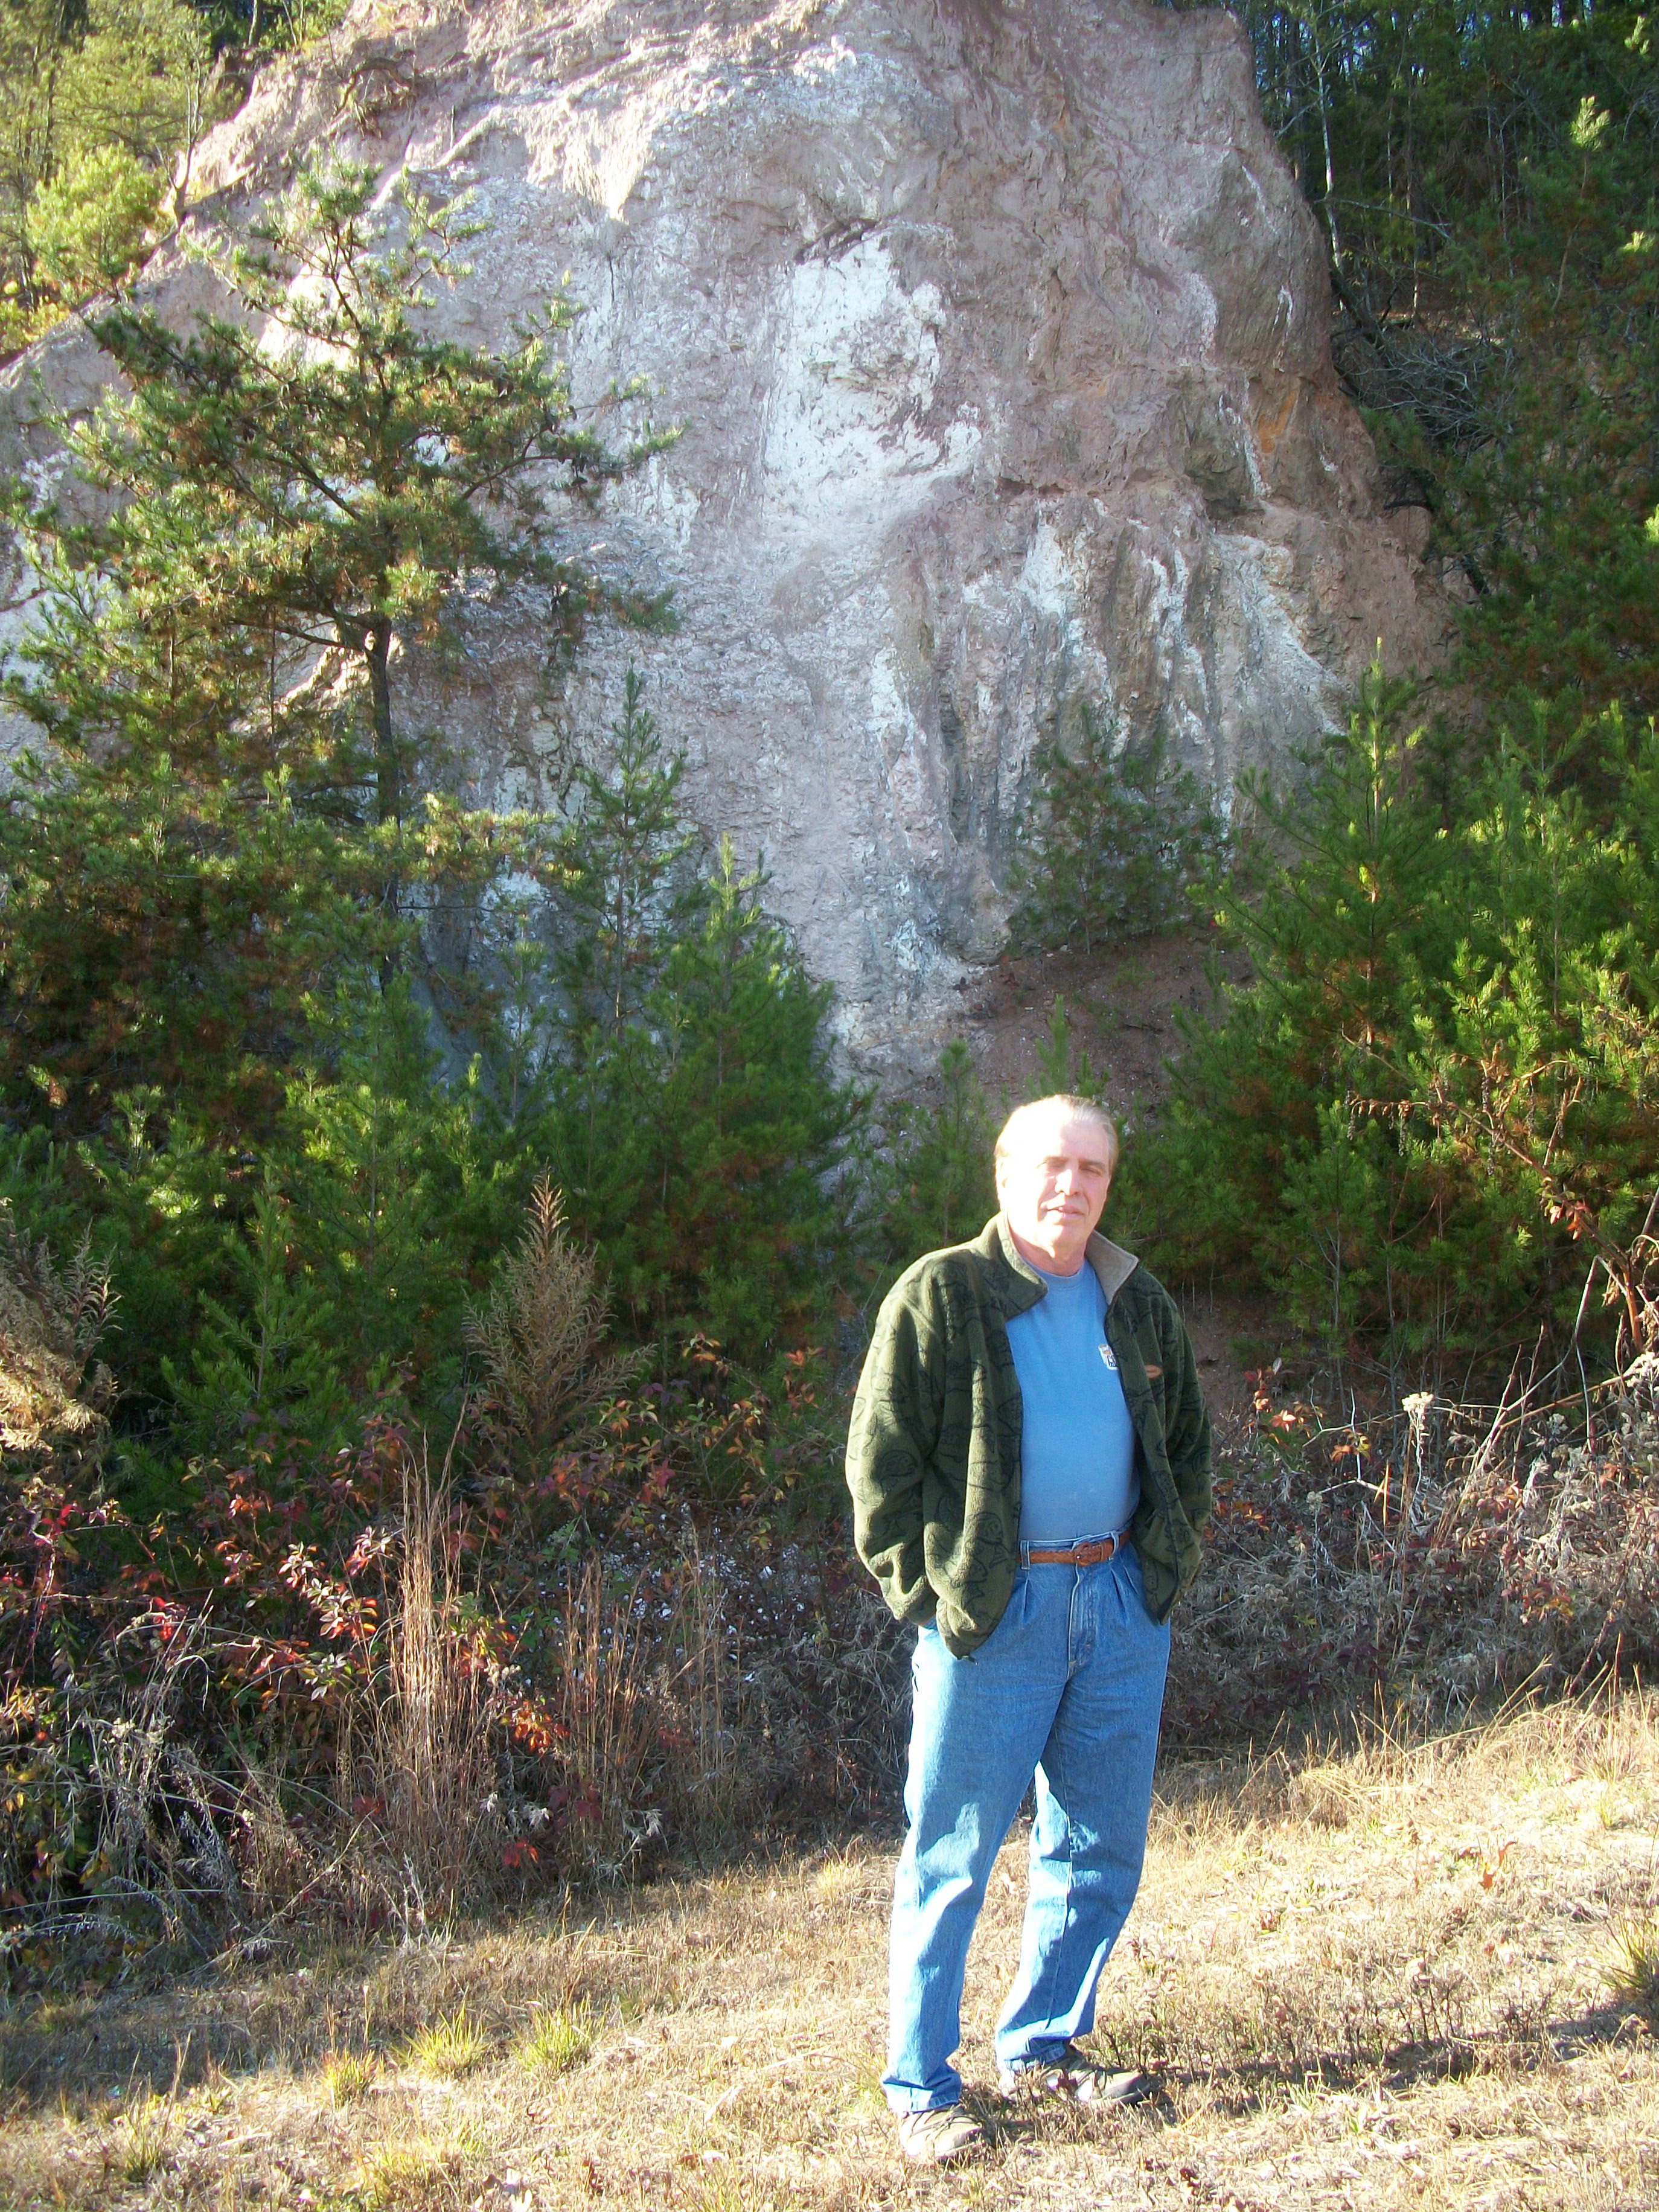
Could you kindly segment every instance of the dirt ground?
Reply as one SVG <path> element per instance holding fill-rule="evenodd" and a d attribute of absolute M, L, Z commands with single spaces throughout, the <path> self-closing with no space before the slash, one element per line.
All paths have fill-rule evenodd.
<path fill-rule="evenodd" d="M 993 1098 L 1027 1094 L 1039 1078 L 1038 1052 L 1047 1037 L 1056 998 L 1064 998 L 1074 1054 L 1086 1054 L 1101 1093 L 1130 1133 L 1139 1118 L 1168 1095 L 1167 1060 L 1181 1048 L 1180 1015 L 1206 1012 L 1218 1005 L 1218 984 L 1244 981 L 1249 963 L 1239 953 L 1219 953 L 1204 937 L 1185 933 L 1142 939 L 1091 955 L 1070 951 L 1000 961 L 963 994 L 963 1031 L 981 1079 Z"/>
<path fill-rule="evenodd" d="M 730 1871 L 660 1881 L 611 1905 L 362 1950 L 299 1950 L 262 1966 L 229 1960 L 160 1996 L 69 1995 L 16 2005 L 3 2023 L 0 2198 L 6 2205 L 374 2212 L 408 2205 L 526 2212 L 607 2203 L 707 2212 L 842 2212 L 842 2208 L 1024 2206 L 1547 2208 L 1624 2212 L 1659 2203 L 1659 2037 L 1626 1972 L 1659 1966 L 1659 1702 L 1629 1697 L 1614 1710 L 1533 1712 L 1410 1752 L 1386 1741 L 1328 1758 L 1168 1766 L 1162 1778 L 1143 1893 L 1103 1982 L 1096 2050 L 1157 2074 L 1156 2100 L 1132 2113 L 1015 2107 L 995 2094 L 988 2035 L 1015 1961 L 1024 1882 L 1021 1838 L 1005 1847 L 969 1967 L 963 2068 L 995 2140 L 972 2164 L 946 2172 L 905 2168 L 879 2094 L 890 1844 L 864 1839 Z"/>

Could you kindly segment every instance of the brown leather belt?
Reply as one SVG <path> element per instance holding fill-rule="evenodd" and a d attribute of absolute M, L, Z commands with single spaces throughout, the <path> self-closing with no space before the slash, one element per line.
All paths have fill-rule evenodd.
<path fill-rule="evenodd" d="M 1096 1540 L 1082 1541 L 1063 1549 L 1021 1545 L 1022 1560 L 1028 1565 L 1055 1565 L 1085 1567 L 1109 1561 L 1123 1546 L 1126 1538 L 1121 1534 Z"/>

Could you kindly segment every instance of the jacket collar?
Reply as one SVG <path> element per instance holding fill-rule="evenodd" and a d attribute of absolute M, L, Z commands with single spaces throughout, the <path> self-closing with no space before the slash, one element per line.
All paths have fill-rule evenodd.
<path fill-rule="evenodd" d="M 991 1272 L 1007 1316 L 1026 1310 L 1047 1293 L 1041 1276 L 1020 1255 L 1001 1212 L 993 1217 L 971 1248 L 991 1264 Z M 1137 1256 L 1096 1231 L 1090 1237 L 1085 1257 L 1101 1283 L 1108 1307 L 1139 1264 Z"/>

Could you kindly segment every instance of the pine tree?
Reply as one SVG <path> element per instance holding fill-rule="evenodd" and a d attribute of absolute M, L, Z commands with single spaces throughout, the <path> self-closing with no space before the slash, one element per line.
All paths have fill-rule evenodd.
<path fill-rule="evenodd" d="M 921 1253 L 973 1237 L 996 1207 L 993 1160 L 997 1121 L 966 1043 L 957 1038 L 945 1047 L 939 1059 L 936 1081 L 923 1097 L 895 1098 L 887 1107 L 880 1135 L 884 1150 L 870 1170 L 869 1226 L 878 1291 L 884 1291 Z"/>
<path fill-rule="evenodd" d="M 1410 1237 L 1391 1249 L 1389 1224 L 1403 1213 L 1416 1230 L 1431 1198 L 1432 1175 L 1419 1176 L 1407 1199 L 1404 1164 L 1394 1158 L 1395 1185 L 1382 1188 L 1364 1121 L 1399 1115 L 1409 1092 L 1394 1062 L 1431 1012 L 1457 937 L 1459 883 L 1448 863 L 1437 809 L 1415 770 L 1423 732 L 1404 726 L 1413 689 L 1370 670 L 1347 725 L 1292 787 L 1277 791 L 1258 776 L 1247 785 L 1253 820 L 1217 915 L 1223 929 L 1249 951 L 1255 975 L 1250 988 L 1227 999 L 1220 1023 L 1191 1022 L 1162 1139 L 1136 1146 L 1126 1159 L 1120 1200 L 1133 1224 L 1181 1273 L 1195 1264 L 1239 1273 L 1261 1268 L 1301 1315 L 1329 1334 L 1334 1312 L 1346 1328 L 1403 1305 Z"/>
<path fill-rule="evenodd" d="M 217 60 L 209 11 L 177 0 L 9 0 L 0 13 L 0 346 L 16 345 L 47 326 L 89 293 L 121 282 L 142 258 L 153 218 L 169 199 L 170 169 L 182 188 L 194 145 L 226 105 L 227 79 Z"/>
<path fill-rule="evenodd" d="M 611 1271 L 620 1308 L 637 1331 L 668 1340 L 696 1326 L 745 1354 L 800 1332 L 823 1292 L 823 1266 L 842 1236 L 831 1184 L 863 1110 L 862 1097 L 835 1075 L 828 1024 L 830 990 L 811 981 L 787 933 L 765 912 L 763 871 L 742 872 L 724 842 L 711 860 L 680 807 L 681 756 L 667 752 L 631 671 L 607 760 L 584 770 L 558 853 L 550 924 L 558 1018 L 546 1066 L 545 1145 L 579 1231 L 596 1243 Z M 523 1141 L 536 1143 L 536 1116 L 522 1115 Z"/>
<path fill-rule="evenodd" d="M 1659 736 L 1651 726 L 1632 740 L 1614 715 L 1590 732 L 1600 804 L 1555 788 L 1547 731 L 1504 743 L 1479 775 L 1445 792 L 1419 772 L 1420 732 L 1404 726 L 1409 691 L 1372 672 L 1346 730 L 1294 792 L 1254 791 L 1266 830 L 1225 901 L 1223 919 L 1251 952 L 1254 980 L 1224 995 L 1216 1019 L 1191 1023 L 1164 1122 L 1127 1152 L 1121 1194 L 1131 1228 L 1172 1273 L 1268 1285 L 1339 1360 L 1356 1342 L 1432 1380 L 1447 1356 L 1510 1358 L 1516 1328 L 1553 1330 L 1560 1346 L 1598 1328 L 1628 1353 L 1659 1325 L 1654 1301 L 1659 979 Z"/>
<path fill-rule="evenodd" d="M 234 1451 L 258 1430 L 285 1428 L 325 1453 L 348 1432 L 352 1400 L 339 1360 L 332 1310 L 309 1275 L 290 1264 L 294 1232 L 291 1213 L 269 1176 L 252 1202 L 247 1233 L 226 1238 L 229 1281 L 223 1299 L 206 1291 L 189 1367 L 164 1356 L 161 1370 L 179 1409 L 180 1441 L 202 1451 Z"/>
<path fill-rule="evenodd" d="M 1016 950 L 1097 949 L 1112 940 L 1155 933 L 1187 917 L 1188 890 L 1218 848 L 1218 825 L 1194 775 L 1170 769 L 1163 737 L 1121 743 L 1112 723 L 1085 703 L 1074 746 L 1050 742 L 1035 757 L 1039 793 L 1009 876 L 1019 899 L 1008 927 Z"/>
<path fill-rule="evenodd" d="M 550 921 L 553 946 L 547 963 L 557 1007 L 552 1048 L 566 1132 L 564 1158 L 567 1190 L 590 1194 L 606 1180 L 599 1153 L 619 1140 L 606 1120 L 619 1097 L 647 1091 L 659 1047 L 645 1016 L 682 929 L 696 926 L 697 835 L 678 811 L 683 756 L 665 753 L 654 718 L 644 706 L 642 681 L 632 667 L 625 676 L 623 713 L 611 727 L 610 753 L 601 764 L 584 763 L 577 772 L 574 801 L 558 847 Z"/>
<path fill-rule="evenodd" d="M 561 854 L 564 867 L 561 901 L 566 917 L 557 974 L 574 1028 L 591 1022 L 612 1035 L 639 1012 L 658 980 L 664 946 L 688 906 L 687 864 L 697 844 L 696 832 L 681 816 L 678 794 L 684 765 L 684 753 L 665 755 L 654 717 L 643 704 L 644 682 L 632 666 L 625 673 L 622 716 L 612 725 L 611 753 L 603 769 L 585 763 L 577 769 L 575 815 Z"/>
<path fill-rule="evenodd" d="M 832 1182 L 865 1109 L 862 1094 L 835 1075 L 829 1025 L 831 988 L 811 980 L 787 933 L 764 908 L 765 871 L 740 871 L 725 838 L 701 889 L 697 923 L 676 942 L 647 1013 L 661 1043 L 660 1094 L 650 1126 L 661 1176 L 659 1204 L 644 1224 L 667 1310 L 698 1316 L 705 1332 L 743 1351 L 797 1338 L 822 1304 L 826 1266 L 842 1242 L 842 1225 Z"/>
<path fill-rule="evenodd" d="M 92 325 L 128 389 L 68 438 L 78 472 L 104 498 L 92 520 L 48 504 L 23 514 L 45 601 L 6 690 L 48 741 L 9 792 L 0 823 L 0 1000 L 5 1017 L 0 1084 L 15 1112 L 49 1110 L 69 1129 L 98 1125 L 122 1089 L 151 1083 L 167 1101 L 232 1121 L 273 1102 L 309 996 L 352 966 L 393 972 L 431 885 L 473 897 L 534 848 L 535 825 L 466 814 L 441 795 L 446 763 L 398 711 L 394 664 L 408 647 L 452 648 L 480 586 L 539 591 L 562 651 L 605 593 L 578 562 L 561 556 L 543 482 L 550 469 L 580 501 L 645 455 L 653 439 L 616 455 L 577 422 L 556 342 L 573 310 L 562 300 L 505 355 L 453 343 L 428 327 L 435 289 L 463 274 L 464 211 L 406 191 L 394 224 L 372 213 L 369 171 L 324 163 L 276 203 L 252 248 L 221 246 L 210 255 L 240 308 L 175 332 L 148 309 L 118 302 Z"/>

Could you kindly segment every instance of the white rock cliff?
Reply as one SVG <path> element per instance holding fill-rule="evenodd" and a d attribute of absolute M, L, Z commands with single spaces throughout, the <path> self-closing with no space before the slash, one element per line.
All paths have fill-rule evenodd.
<path fill-rule="evenodd" d="M 623 667 L 635 660 L 667 738 L 687 749 L 691 811 L 773 870 L 772 896 L 836 994 L 846 1041 L 869 1064 L 902 1066 L 930 1057 L 961 1005 L 950 988 L 1000 942 L 1010 835 L 1030 795 L 1032 747 L 1091 699 L 1132 732 L 1156 729 L 1225 797 L 1243 766 L 1279 759 L 1332 723 L 1379 637 L 1395 664 L 1433 656 L 1443 610 L 1376 494 L 1373 452 L 1328 365 L 1327 278 L 1317 232 L 1257 112 L 1245 40 L 1231 18 L 1108 0 L 551 0 L 543 6 L 358 6 L 327 46 L 268 74 L 197 159 L 194 221 L 239 224 L 323 142 L 441 190 L 469 187 L 486 226 L 445 319 L 472 341 L 497 342 L 565 277 L 587 310 L 572 339 L 577 397 L 596 404 L 617 374 L 644 373 L 682 440 L 606 503 L 602 559 L 650 587 L 672 586 L 681 627 L 664 640 L 602 628 L 560 691 L 550 695 L 532 611 L 494 611 L 460 673 L 402 669 L 411 705 L 465 744 L 488 793 L 546 799 L 617 711 Z M 97 376 L 85 340 L 70 335 L 45 349 L 47 382 L 70 395 Z M 174 266 L 152 283 L 185 302 L 191 282 Z"/>

